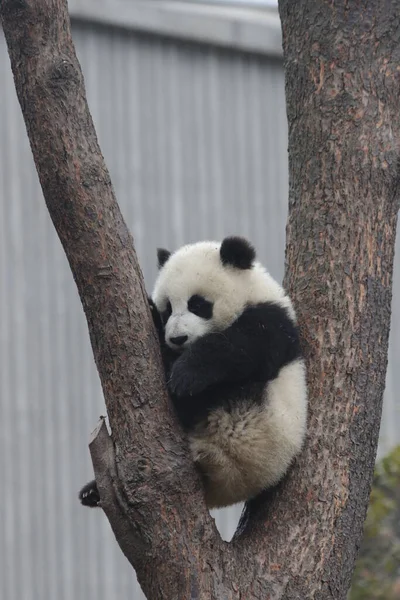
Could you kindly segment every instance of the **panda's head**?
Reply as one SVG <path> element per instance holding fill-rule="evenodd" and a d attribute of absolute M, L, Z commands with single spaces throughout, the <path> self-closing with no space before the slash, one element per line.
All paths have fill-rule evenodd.
<path fill-rule="evenodd" d="M 173 253 L 163 249 L 158 250 L 159 275 L 156 281 L 152 297 L 163 319 L 166 343 L 174 350 L 180 351 L 201 337 L 211 332 L 222 331 L 231 325 L 248 306 L 267 301 L 276 301 L 285 306 L 286 302 L 282 288 L 278 285 L 255 259 L 255 250 L 247 240 L 237 237 L 227 237 L 221 242 L 201 242 L 184 246 Z"/>

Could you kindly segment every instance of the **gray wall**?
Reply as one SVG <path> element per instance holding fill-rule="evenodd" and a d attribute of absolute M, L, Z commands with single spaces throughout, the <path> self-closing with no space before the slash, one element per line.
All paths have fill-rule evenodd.
<path fill-rule="evenodd" d="M 103 599 L 124 600 L 141 597 L 134 593 L 134 574 L 118 549 L 102 512 L 82 510 L 75 493 L 92 474 L 87 446 L 88 434 L 105 408 L 89 344 L 86 326 L 74 283 L 42 198 L 14 88 L 4 40 L 0 31 L 0 365 L 0 479 L 2 483 L 0 529 L 0 597 L 9 600 L 74 600 Z M 282 277 L 287 194 L 286 121 L 282 67 L 278 60 L 105 28 L 74 24 L 74 39 L 84 72 L 90 107 L 122 210 L 132 231 L 149 290 L 155 275 L 155 248 L 161 244 L 173 249 L 183 243 L 205 238 L 221 239 L 227 233 L 240 233 L 255 241 L 259 255 L 276 278 Z M 396 271 L 390 362 L 381 448 L 386 449 L 399 440 L 399 405 L 395 392 L 395 373 L 400 373 L 399 294 L 399 267 Z M 237 508 L 218 514 L 218 521 L 225 538 L 230 536 L 239 513 Z"/>

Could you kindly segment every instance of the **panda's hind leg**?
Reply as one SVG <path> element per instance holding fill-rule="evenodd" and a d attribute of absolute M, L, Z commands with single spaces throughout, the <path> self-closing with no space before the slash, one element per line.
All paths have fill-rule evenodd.
<path fill-rule="evenodd" d="M 93 480 L 88 483 L 80 490 L 79 494 L 79 498 L 83 506 L 87 506 L 91 508 L 100 506 L 100 497 L 97 486 L 96 482 L 97 481 Z"/>

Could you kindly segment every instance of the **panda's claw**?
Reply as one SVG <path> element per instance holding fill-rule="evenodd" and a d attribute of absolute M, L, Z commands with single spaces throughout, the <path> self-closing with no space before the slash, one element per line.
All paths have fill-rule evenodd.
<path fill-rule="evenodd" d="M 90 507 L 96 507 L 100 506 L 100 497 L 95 479 L 87 484 L 80 490 L 79 495 L 80 500 L 82 505 Z"/>

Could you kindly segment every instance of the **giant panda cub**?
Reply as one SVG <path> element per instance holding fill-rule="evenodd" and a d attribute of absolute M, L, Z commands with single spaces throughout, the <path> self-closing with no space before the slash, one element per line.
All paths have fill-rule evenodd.
<path fill-rule="evenodd" d="M 290 300 L 282 288 L 256 260 L 254 248 L 244 238 L 228 237 L 221 242 L 201 242 L 184 246 L 173 253 L 158 249 L 159 272 L 150 303 L 159 334 L 169 390 L 177 415 L 186 431 L 193 460 L 203 475 L 206 504 L 210 508 L 222 507 L 251 499 L 267 488 L 277 484 L 301 449 L 305 434 L 307 410 L 307 395 L 304 362 L 301 355 L 295 313 Z M 90 482 L 79 492 L 82 505 L 97 506 L 100 500 L 95 482 Z"/>

